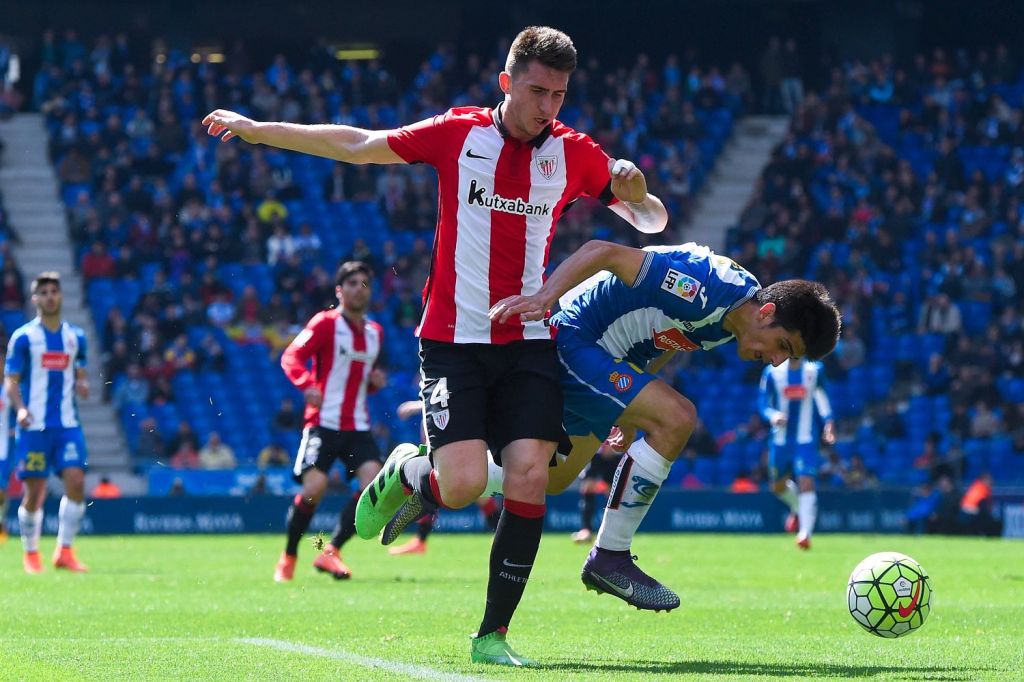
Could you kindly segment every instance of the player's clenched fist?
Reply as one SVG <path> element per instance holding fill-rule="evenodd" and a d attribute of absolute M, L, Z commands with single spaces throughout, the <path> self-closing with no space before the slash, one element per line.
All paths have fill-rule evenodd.
<path fill-rule="evenodd" d="M 217 109 L 206 116 L 201 123 L 208 127 L 208 134 L 215 137 L 221 137 L 222 141 L 227 141 L 235 137 L 239 137 L 247 142 L 255 144 L 254 134 L 257 127 L 257 122 L 245 116 L 229 110 Z"/>

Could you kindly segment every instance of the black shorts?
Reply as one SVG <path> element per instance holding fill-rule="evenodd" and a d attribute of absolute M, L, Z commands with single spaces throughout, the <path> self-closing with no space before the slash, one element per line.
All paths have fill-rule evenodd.
<path fill-rule="evenodd" d="M 496 461 L 500 464 L 500 452 L 508 443 L 521 439 L 536 439 L 557 442 L 563 437 L 562 419 L 563 403 L 560 381 L 560 370 L 554 342 L 545 340 L 525 340 L 502 345 L 478 344 L 456 344 L 420 339 L 421 395 L 424 405 L 424 418 L 430 450 L 455 442 L 480 439 L 490 444 Z"/>
<path fill-rule="evenodd" d="M 328 474 L 331 467 L 336 460 L 341 459 L 349 477 L 353 476 L 358 468 L 367 461 L 382 461 L 380 449 L 369 431 L 339 431 L 317 426 L 308 426 L 303 431 L 293 470 L 293 478 L 301 484 L 303 476 L 307 470 L 314 468 Z"/>

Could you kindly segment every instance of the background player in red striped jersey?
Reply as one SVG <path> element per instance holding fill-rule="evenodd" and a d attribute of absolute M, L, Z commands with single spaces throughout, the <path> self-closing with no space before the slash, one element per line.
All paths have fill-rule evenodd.
<path fill-rule="evenodd" d="M 661 201 L 649 194 L 644 176 L 629 160 L 611 160 L 594 140 L 556 120 L 578 57 L 569 36 L 548 27 L 528 27 L 514 39 L 498 83 L 506 98 L 493 108 L 461 107 L 397 130 L 373 131 L 346 126 L 258 122 L 231 111 L 217 110 L 204 117 L 210 135 L 275 146 L 352 163 L 427 163 L 436 168 L 439 180 L 438 221 L 420 325 L 421 387 L 431 458 L 417 457 L 418 448 L 397 447 L 377 480 L 365 490 L 356 513 L 357 532 L 368 540 L 379 532 L 410 499 L 458 509 L 476 501 L 487 485 L 487 445 L 491 442 L 504 469 L 504 508 L 492 547 L 485 614 L 471 644 L 471 661 L 522 667 L 533 663 L 515 652 L 506 641 L 506 631 L 531 573 L 543 526 L 548 464 L 562 433 L 558 362 L 551 331 L 541 320 L 489 319 L 490 307 L 509 296 L 534 294 L 542 285 L 555 225 L 563 212 L 582 196 L 596 197 L 639 230 L 650 233 L 663 231 L 668 216 Z"/>
<path fill-rule="evenodd" d="M 371 297 L 372 270 L 364 263 L 350 260 L 340 266 L 335 277 L 339 307 L 316 314 L 282 354 L 281 365 L 291 382 L 303 392 L 306 404 L 303 434 L 292 474 L 303 486 L 288 513 L 286 548 L 275 568 L 274 579 L 279 582 L 290 581 L 293 577 L 300 539 L 308 528 L 316 508 L 326 491 L 329 471 L 334 462 L 340 458 L 350 476 L 356 476 L 361 491 L 381 469 L 381 453 L 371 434 L 366 397 L 386 384 L 386 375 L 377 365 L 383 343 L 383 332 L 378 323 L 365 319 Z M 351 572 L 342 560 L 339 549 L 355 532 L 354 520 L 357 495 L 343 508 L 332 539 L 314 562 L 314 567 L 339 579 L 351 578 Z M 312 371 L 306 366 L 312 361 Z"/>

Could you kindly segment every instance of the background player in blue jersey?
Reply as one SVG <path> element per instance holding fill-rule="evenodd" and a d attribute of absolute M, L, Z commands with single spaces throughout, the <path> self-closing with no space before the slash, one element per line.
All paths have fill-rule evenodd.
<path fill-rule="evenodd" d="M 678 607 L 679 597 L 635 566 L 630 548 L 632 538 L 697 422 L 694 404 L 652 374 L 675 352 L 708 349 L 736 339 L 739 357 L 778 366 L 790 357 L 822 358 L 834 349 L 840 330 L 840 314 L 822 285 L 802 280 L 787 280 L 762 288 L 754 277 L 733 261 L 696 244 L 641 250 L 593 240 L 563 262 L 535 295 L 509 297 L 494 305 L 490 315 L 500 321 L 517 314 L 524 319 L 542 319 L 555 302 L 574 286 L 601 271 L 610 271 L 575 297 L 563 297 L 563 309 L 552 318 L 560 362 L 565 405 L 564 425 L 572 445 L 567 458 L 550 471 L 548 493 L 567 488 L 616 424 L 625 431 L 643 431 L 643 437 L 632 442 L 620 462 L 595 546 L 583 567 L 582 578 L 587 588 L 610 593 L 639 608 L 659 610 Z"/>
<path fill-rule="evenodd" d="M 817 498 L 814 484 L 819 464 L 819 440 L 829 444 L 834 443 L 834 425 L 830 403 L 824 388 L 824 372 L 821 362 L 791 359 L 776 367 L 766 367 L 761 378 L 759 396 L 759 409 L 762 415 L 772 426 L 770 465 L 774 491 L 791 509 L 786 524 L 787 532 L 799 531 L 796 542 L 801 549 L 809 549 L 816 516 Z"/>
<path fill-rule="evenodd" d="M 15 449 L 18 476 L 25 482 L 25 494 L 18 512 L 25 554 L 24 566 L 27 573 L 39 573 L 42 569 L 38 548 L 41 531 L 47 478 L 51 470 L 63 479 L 65 490 L 59 509 L 58 543 L 53 559 L 55 567 L 83 573 L 88 569 L 76 559 L 72 546 L 84 512 L 84 477 L 87 460 L 86 446 L 78 418 L 76 397 L 87 398 L 89 390 L 86 374 L 86 340 L 83 330 L 61 319 L 62 297 L 58 272 L 43 272 L 31 283 L 31 297 L 37 311 L 37 317 L 16 330 L 10 338 L 5 364 L 5 385 L 18 425 Z"/>
<path fill-rule="evenodd" d="M 11 457 L 10 440 L 10 408 L 6 388 L 0 386 L 0 544 L 5 544 L 8 538 L 7 521 L 8 501 L 6 493 L 9 481 Z"/>

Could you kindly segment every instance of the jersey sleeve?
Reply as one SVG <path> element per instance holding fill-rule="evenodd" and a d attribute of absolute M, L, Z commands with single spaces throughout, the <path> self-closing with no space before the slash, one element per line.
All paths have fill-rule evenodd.
<path fill-rule="evenodd" d="M 759 412 L 763 418 L 770 423 L 775 416 L 781 414 L 776 405 L 777 397 L 777 392 L 775 387 L 774 378 L 770 367 L 766 366 L 762 373 L 759 387 L 758 404 L 758 408 Z"/>
<path fill-rule="evenodd" d="M 823 367 L 819 363 L 816 379 L 816 385 L 813 394 L 814 403 L 821 419 L 825 422 L 831 421 L 833 417 L 831 405 L 825 388 L 824 371 Z"/>
<path fill-rule="evenodd" d="M 376 323 L 372 323 L 377 333 L 379 341 L 379 350 L 372 367 L 373 370 L 379 369 L 384 370 L 386 367 L 385 348 L 384 337 L 384 331 L 382 326 Z M 372 395 L 377 393 L 384 387 L 376 387 L 368 383 L 367 386 L 367 394 Z"/>
<path fill-rule="evenodd" d="M 582 164 L 581 168 L 582 176 L 582 186 L 586 195 L 597 199 L 607 207 L 619 201 L 611 191 L 611 178 L 609 168 L 610 157 L 599 144 L 586 135 L 581 135 L 577 145 Z"/>
<path fill-rule="evenodd" d="M 74 363 L 76 368 L 85 368 L 87 364 L 87 348 L 88 350 L 86 336 L 83 330 L 75 328 L 75 332 L 77 339 L 78 346 L 77 355 Z"/>
<path fill-rule="evenodd" d="M 325 313 L 320 313 L 313 317 L 303 330 L 289 344 L 284 351 L 281 358 L 281 366 L 289 380 L 300 390 L 304 390 L 316 384 L 316 379 L 308 367 L 309 362 L 330 338 L 330 331 L 331 322 Z"/>
<path fill-rule="evenodd" d="M 9 340 L 4 370 L 5 374 L 9 374 L 19 375 L 23 374 L 27 362 L 29 350 L 28 337 L 24 334 L 16 331 Z"/>
<path fill-rule="evenodd" d="M 447 112 L 391 131 L 387 138 L 390 148 L 407 163 L 424 163 L 435 165 L 439 162 L 445 148 L 452 139 L 452 132 L 456 124 L 451 109 Z"/>

